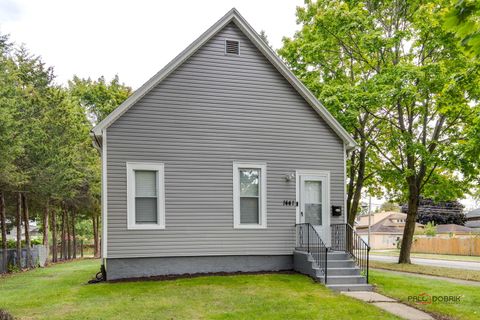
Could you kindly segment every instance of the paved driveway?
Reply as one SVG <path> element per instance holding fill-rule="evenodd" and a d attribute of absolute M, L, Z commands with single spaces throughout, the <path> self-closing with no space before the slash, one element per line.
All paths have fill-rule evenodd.
<path fill-rule="evenodd" d="M 432 266 L 445 267 L 470 270 L 475 270 L 480 271 L 480 263 L 476 262 L 459 261 L 447 260 L 431 259 L 421 258 L 413 258 L 412 256 L 411 261 L 414 264 Z M 370 259 L 372 260 L 386 262 L 398 262 L 398 257 L 378 255 L 370 255 Z"/>

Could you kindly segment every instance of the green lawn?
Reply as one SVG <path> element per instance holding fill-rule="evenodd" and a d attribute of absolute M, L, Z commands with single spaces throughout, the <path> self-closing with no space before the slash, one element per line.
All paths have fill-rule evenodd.
<path fill-rule="evenodd" d="M 480 319 L 480 288 L 476 286 L 463 285 L 441 280 L 434 280 L 420 277 L 400 275 L 383 271 L 371 270 L 371 283 L 375 285 L 378 292 L 434 314 L 440 315 L 443 320 L 446 316 L 452 319 L 476 319 Z M 422 305 L 413 303 L 408 301 L 408 296 L 418 295 L 423 293 L 426 293 L 432 296 L 461 296 L 460 302 L 456 304 L 435 303 Z"/>
<path fill-rule="evenodd" d="M 21 319 L 363 319 L 399 319 L 375 307 L 333 292 L 305 276 L 294 274 L 276 274 L 203 277 L 165 281 L 128 282 L 120 283 L 104 283 L 92 285 L 85 284 L 98 269 L 100 262 L 96 260 L 85 260 L 56 265 L 46 268 L 0 278 L 0 307 Z"/>
<path fill-rule="evenodd" d="M 370 267 L 373 268 L 413 273 L 445 277 L 464 280 L 476 281 L 480 281 L 480 271 L 472 270 L 465 270 L 456 268 L 438 267 L 421 265 L 411 264 L 402 264 L 376 261 L 370 260 Z"/>
<path fill-rule="evenodd" d="M 420 253 L 411 253 L 411 258 L 420 258 L 433 259 L 446 260 L 461 261 L 476 262 L 480 262 L 480 256 L 474 256 L 454 255 L 440 254 Z M 394 249 L 396 250 L 387 250 L 389 251 L 384 250 L 378 251 L 380 250 L 373 250 L 369 253 L 375 255 L 391 256 L 398 257 L 400 250 Z"/>

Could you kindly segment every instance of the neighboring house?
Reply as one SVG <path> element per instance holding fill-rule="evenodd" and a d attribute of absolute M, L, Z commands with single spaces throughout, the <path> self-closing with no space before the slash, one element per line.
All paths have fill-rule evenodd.
<path fill-rule="evenodd" d="M 466 213 L 466 221 L 465 226 L 467 227 L 477 229 L 475 230 L 480 231 L 480 208 L 477 208 Z"/>
<path fill-rule="evenodd" d="M 32 239 L 37 238 L 41 236 L 39 228 L 37 225 L 36 221 L 30 221 L 29 224 L 29 234 L 31 238 Z M 15 226 L 8 230 L 7 231 L 7 240 L 17 240 L 17 231 Z M 23 223 L 22 222 L 21 231 L 21 239 L 25 241 L 25 228 Z M 6 223 L 10 224 L 8 221 Z"/>
<path fill-rule="evenodd" d="M 450 236 L 455 235 L 455 236 L 476 235 L 480 232 L 480 230 L 459 225 L 455 224 L 445 224 L 441 225 L 437 225 L 436 227 L 437 233 L 439 235 L 446 235 Z"/>
<path fill-rule="evenodd" d="M 352 138 L 290 71 L 236 10 L 232 9 L 93 129 L 94 142 L 102 152 L 103 174 L 103 240 L 102 253 L 108 279 L 191 273 L 286 270 L 294 268 L 294 253 L 297 238 L 303 230 L 295 225 L 304 222 L 314 226 L 310 238 L 319 236 L 326 246 L 331 246 L 331 223 L 345 224 L 345 154 L 356 145 Z M 363 277 L 353 271 L 352 281 L 362 282 Z M 344 259 L 345 252 L 330 257 Z M 332 279 L 330 283 L 336 283 L 333 270 Z"/>
<path fill-rule="evenodd" d="M 379 213 L 371 214 L 370 239 L 370 247 L 373 249 L 395 249 L 402 238 L 407 216 L 407 214 L 395 212 L 383 212 Z M 368 215 L 362 215 L 357 220 L 356 231 L 364 240 L 368 242 Z M 417 222 L 416 227 L 417 232 L 425 227 Z"/>
<path fill-rule="evenodd" d="M 384 212 L 380 212 L 368 214 L 357 215 L 355 223 L 356 226 L 364 227 L 362 226 L 368 226 L 370 220 L 370 225 L 376 224 L 378 222 L 391 215 L 400 212 L 390 211 L 382 211 Z"/>

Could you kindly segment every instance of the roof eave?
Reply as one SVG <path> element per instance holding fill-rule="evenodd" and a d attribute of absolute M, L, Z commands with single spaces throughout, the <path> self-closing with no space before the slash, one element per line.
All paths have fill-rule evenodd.
<path fill-rule="evenodd" d="M 102 147 L 103 139 L 102 135 L 96 135 L 93 130 L 90 131 L 90 135 L 92 139 L 92 143 L 95 148 L 101 155 L 102 153 Z"/>

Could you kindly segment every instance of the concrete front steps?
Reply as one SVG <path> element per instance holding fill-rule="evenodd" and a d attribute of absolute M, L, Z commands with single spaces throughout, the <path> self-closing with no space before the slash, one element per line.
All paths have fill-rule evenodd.
<path fill-rule="evenodd" d="M 360 274 L 360 269 L 355 264 L 354 260 L 346 252 L 329 252 L 327 258 L 327 281 L 326 286 L 332 290 L 341 291 L 372 291 L 372 286 L 366 283 L 366 277 Z M 294 269 L 299 272 L 310 276 L 320 282 L 324 283 L 324 276 L 322 271 L 318 267 L 309 253 L 295 250 L 294 253 Z"/>

